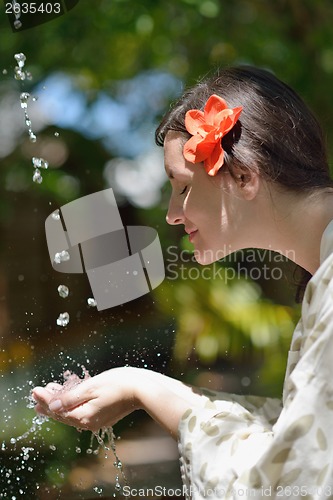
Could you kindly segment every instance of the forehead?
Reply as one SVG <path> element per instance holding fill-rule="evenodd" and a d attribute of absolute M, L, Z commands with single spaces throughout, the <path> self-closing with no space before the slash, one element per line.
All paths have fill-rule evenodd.
<path fill-rule="evenodd" d="M 173 178 L 173 172 L 185 169 L 186 165 L 186 161 L 183 155 L 183 149 L 184 145 L 188 138 L 183 134 L 179 132 L 173 131 L 168 131 L 165 138 L 164 145 L 164 155 L 165 167 L 167 174 L 170 178 Z"/>

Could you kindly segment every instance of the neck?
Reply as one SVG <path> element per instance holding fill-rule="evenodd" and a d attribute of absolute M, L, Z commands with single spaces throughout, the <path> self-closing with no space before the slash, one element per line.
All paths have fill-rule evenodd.
<path fill-rule="evenodd" d="M 323 233 L 330 221 L 333 220 L 333 190 L 328 189 L 326 190 L 319 190 L 309 195 L 279 194 L 271 197 L 273 202 L 270 210 L 262 213 L 267 213 L 266 220 L 261 230 L 263 247 L 280 253 L 290 259 L 313 275 L 320 265 L 320 246 Z"/>

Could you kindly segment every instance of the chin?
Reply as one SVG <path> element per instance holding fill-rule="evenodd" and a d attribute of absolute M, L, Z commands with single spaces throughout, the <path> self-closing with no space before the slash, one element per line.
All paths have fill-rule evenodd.
<path fill-rule="evenodd" d="M 202 265 L 208 265 L 221 259 L 225 257 L 225 254 L 220 250 L 215 251 L 211 249 L 207 249 L 203 250 L 195 249 L 194 252 L 194 256 L 197 262 Z"/>

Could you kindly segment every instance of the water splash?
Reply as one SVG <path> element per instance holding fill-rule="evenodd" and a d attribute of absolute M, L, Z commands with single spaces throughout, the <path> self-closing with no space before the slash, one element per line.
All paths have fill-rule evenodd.
<path fill-rule="evenodd" d="M 17 64 L 14 69 L 14 76 L 16 80 L 24 81 L 25 80 L 31 80 L 32 78 L 31 73 L 24 70 L 26 59 L 26 55 L 22 53 L 18 53 L 14 55 L 14 59 L 16 60 Z M 30 98 L 30 93 L 23 91 L 25 92 L 21 92 L 20 97 L 21 108 L 24 110 L 25 122 L 28 129 L 29 137 L 30 141 L 34 143 L 37 141 L 37 137 L 32 130 L 31 126 L 31 122 L 30 118 L 28 114 L 28 102 Z"/>
<path fill-rule="evenodd" d="M 29 92 L 23 91 L 20 95 L 20 103 L 21 107 L 24 112 L 24 121 L 26 126 L 28 130 L 29 139 L 32 143 L 36 143 L 37 139 L 36 135 L 32 129 L 32 123 L 28 113 L 28 107 L 31 96 Z M 32 80 L 32 74 L 25 69 L 26 57 L 24 53 L 17 53 L 13 56 L 17 63 L 14 70 L 14 76 L 16 80 L 23 81 L 28 80 Z M 43 180 L 40 169 L 48 169 L 48 162 L 42 158 L 33 157 L 32 162 L 35 169 L 32 179 L 36 184 L 41 184 Z M 32 97 L 32 101 L 36 101 L 38 99 L 36 97 Z"/>
<path fill-rule="evenodd" d="M 123 481 L 125 485 L 129 485 L 123 469 L 123 465 L 117 454 L 116 447 L 116 438 L 112 427 L 104 427 L 96 432 L 92 432 L 89 449 L 85 450 L 87 454 L 93 454 L 97 455 L 102 448 L 105 452 L 112 451 L 114 458 L 113 466 L 118 470 L 115 479 L 115 488 L 116 492 L 120 491 L 122 487 L 120 481 Z M 76 374 L 69 370 L 67 370 L 63 373 L 64 383 L 62 387 L 61 392 L 70 390 L 84 381 L 90 378 L 89 372 L 84 365 L 81 365 L 83 375 L 82 379 Z M 94 448 L 94 439 L 96 439 L 98 444 L 98 448 Z M 102 492 L 101 488 L 96 487 L 95 492 Z M 105 458 L 109 458 L 106 453 Z M 81 452 L 80 448 L 79 452 Z"/>
<path fill-rule="evenodd" d="M 90 449 L 92 449 L 93 445 L 93 441 L 94 437 L 96 438 L 99 446 L 97 453 L 101 449 L 105 450 L 106 452 L 111 450 L 113 454 L 115 461 L 112 463 L 119 473 L 116 474 L 115 479 L 115 489 L 118 493 L 122 488 L 120 481 L 123 481 L 125 485 L 128 485 L 128 482 L 123 470 L 123 465 L 119 458 L 117 454 L 116 447 L 116 437 L 113 431 L 113 427 L 106 427 L 101 429 L 97 432 L 93 432 L 91 440 Z M 107 460 L 108 456 L 106 453 L 105 457 Z"/>
<path fill-rule="evenodd" d="M 12 416 L 8 412 L 9 406 L 13 406 L 13 411 L 16 412 L 19 401 L 17 394 L 22 392 L 22 399 L 25 407 L 29 409 L 28 418 L 23 418 L 28 430 L 17 437 L 10 434 L 7 440 L 0 440 L 0 472 L 2 479 L 2 489 L 0 493 L 0 498 L 12 500 L 22 498 L 46 498 L 45 494 L 50 494 L 55 487 L 55 482 L 43 493 L 43 485 L 42 472 L 46 465 L 45 461 L 45 453 L 49 450 L 50 454 L 57 453 L 62 446 L 57 444 L 48 433 L 52 430 L 53 421 L 45 416 L 39 415 L 29 416 L 30 411 L 37 405 L 31 394 L 31 388 L 37 385 L 36 381 L 26 380 L 22 385 L 8 388 L 8 394 L 3 394 L 3 401 L 8 404 L 2 405 L 2 412 L 5 411 L 4 428 L 10 425 L 11 430 L 16 429 L 12 421 Z M 64 370 L 60 378 L 51 373 L 51 378 L 62 386 L 61 390 L 69 390 L 86 379 L 90 377 L 89 372 L 83 365 L 61 351 L 59 355 Z M 90 448 L 86 451 L 86 444 L 82 450 L 82 443 L 78 446 L 73 443 L 75 452 L 81 454 L 83 450 L 94 456 L 99 454 L 102 448 L 112 448 L 107 442 L 104 446 L 100 441 L 102 434 L 98 433 L 99 437 L 96 446 L 95 435 L 91 434 Z M 96 477 L 94 483 L 89 487 L 95 495 L 104 493 L 104 487 Z M 114 464 L 118 464 L 117 470 L 118 474 L 114 491 L 120 492 L 122 477 L 120 473 L 120 459 L 116 458 Z M 57 467 L 54 472 L 61 485 L 67 486 L 63 469 Z M 83 370 L 80 377 L 69 369 L 74 363 L 78 370 Z M 113 493 L 112 497 L 117 498 L 122 494 Z M 44 444 L 40 447 L 40 440 Z M 85 360 L 88 365 L 90 360 Z M 81 432 L 76 435 L 82 436 Z M 113 457 L 104 457 L 109 459 Z"/>

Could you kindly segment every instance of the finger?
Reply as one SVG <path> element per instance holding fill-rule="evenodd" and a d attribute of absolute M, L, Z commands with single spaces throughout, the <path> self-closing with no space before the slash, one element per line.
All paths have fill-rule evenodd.
<path fill-rule="evenodd" d="M 55 392 L 42 387 L 37 387 L 33 389 L 32 394 L 33 399 L 38 403 L 45 407 L 48 407 L 50 403 L 54 398 L 55 396 Z"/>
<path fill-rule="evenodd" d="M 56 392 L 62 390 L 63 390 L 63 386 L 61 384 L 54 382 L 50 382 L 52 383 L 48 383 L 45 387 L 45 389 L 50 391 L 52 392 Z"/>
<path fill-rule="evenodd" d="M 39 414 L 41 415 L 48 416 L 47 410 L 40 404 L 38 403 L 35 407 L 35 411 Z"/>
<path fill-rule="evenodd" d="M 71 389 L 67 391 L 60 392 L 55 395 L 53 393 L 53 399 L 49 406 L 50 411 L 55 412 L 61 412 L 68 411 L 81 405 L 93 399 L 94 399 L 92 388 L 90 381 L 92 379 L 87 379 L 89 380 L 83 382 Z"/>

